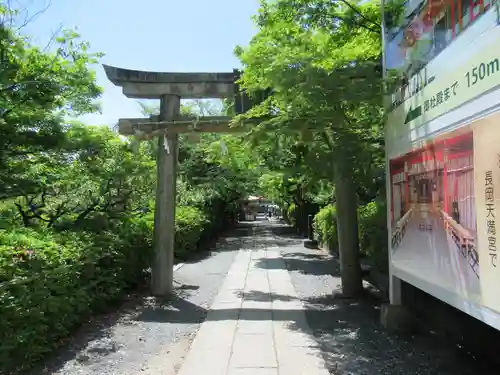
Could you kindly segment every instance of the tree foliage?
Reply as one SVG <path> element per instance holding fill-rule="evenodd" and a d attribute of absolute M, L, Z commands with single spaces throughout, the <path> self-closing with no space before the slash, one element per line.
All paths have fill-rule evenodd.
<path fill-rule="evenodd" d="M 95 73 L 89 68 L 102 55 L 89 53 L 89 46 L 74 31 L 62 31 L 49 52 L 33 45 L 18 29 L 4 22 L 0 24 L 0 317 L 4 328 L 0 333 L 0 372 L 8 373 L 37 361 L 88 314 L 121 297 L 124 291 L 144 279 L 151 263 L 156 179 L 155 163 L 158 144 L 155 140 L 139 143 L 119 136 L 109 127 L 85 125 L 67 118 L 97 111 L 101 88 L 95 83 Z M 249 194 L 262 194 L 280 204 L 303 234 L 307 228 L 307 215 L 323 210 L 315 224 L 325 241 L 338 240 L 342 269 L 343 286 L 345 294 L 356 294 L 361 287 L 358 251 L 358 216 L 362 252 L 382 264 L 385 255 L 377 250 L 384 247 L 384 173 L 380 22 L 378 2 L 365 2 L 361 5 L 344 0 L 263 0 L 255 21 L 259 30 L 248 46 L 235 49 L 245 69 L 240 83 L 251 95 L 263 91 L 272 93 L 265 101 L 234 121 L 257 116 L 260 122 L 246 135 L 205 134 L 180 136 L 176 232 L 176 257 L 181 259 L 198 250 L 198 245 L 216 235 L 234 219 L 239 200 Z M 198 116 L 235 114 L 231 100 L 221 101 L 190 101 L 182 104 L 181 114 Z M 144 116 L 156 115 L 159 107 L 141 104 Z M 0 17 L 13 11 L 0 6 Z"/>
<path fill-rule="evenodd" d="M 95 84 L 95 73 L 88 70 L 87 64 L 96 62 L 99 55 L 87 54 L 88 44 L 78 40 L 78 34 L 68 30 L 56 39 L 57 47 L 55 53 L 47 53 L 32 45 L 4 25 L 0 24 L 0 199 L 16 196 L 25 191 L 37 192 L 41 188 L 32 180 L 26 179 L 24 173 L 27 165 L 33 163 L 33 158 L 40 157 L 40 152 L 49 150 L 57 152 L 63 146 L 65 125 L 64 116 L 88 113 L 98 109 L 95 99 L 100 95 L 101 89 Z"/>
<path fill-rule="evenodd" d="M 267 164 L 274 174 L 263 178 L 263 186 L 283 202 L 294 204 L 296 216 L 311 213 L 311 203 L 320 201 L 324 204 L 337 201 L 337 217 L 344 294 L 357 294 L 362 288 L 358 254 L 357 202 L 368 203 L 383 190 L 384 172 L 383 125 L 381 57 L 380 11 L 378 2 L 364 2 L 361 6 L 347 1 L 301 0 L 262 1 L 259 14 L 254 18 L 259 30 L 247 47 L 238 47 L 235 52 L 243 63 L 244 71 L 240 84 L 251 94 L 271 87 L 272 95 L 260 105 L 240 117 L 258 117 L 263 120 L 250 134 L 254 147 L 262 153 Z"/>
<path fill-rule="evenodd" d="M 18 28 L 3 22 L 0 27 L 0 319 L 3 325 L 0 334 L 0 373 L 11 373 L 31 365 L 50 351 L 76 326 L 91 313 L 120 298 L 126 290 L 146 280 L 152 259 L 152 249 L 157 142 L 136 143 L 133 139 L 125 139 L 106 126 L 91 126 L 67 119 L 99 110 L 98 99 L 102 91 L 95 81 L 95 73 L 89 68 L 102 55 L 89 53 L 89 46 L 74 31 L 64 31 L 54 41 L 50 52 L 31 44 Z M 242 137 L 202 135 L 198 143 L 188 137 L 180 137 L 180 167 L 176 216 L 175 257 L 182 260 L 205 246 L 200 246 L 231 224 L 236 214 L 237 201 L 256 187 L 258 162 Z M 191 102 L 182 107 L 184 113 L 214 114 L 228 109 L 227 103 Z M 144 106 L 145 115 L 154 113 L 155 107 Z M 0 5 L 0 16 L 11 12 Z"/>

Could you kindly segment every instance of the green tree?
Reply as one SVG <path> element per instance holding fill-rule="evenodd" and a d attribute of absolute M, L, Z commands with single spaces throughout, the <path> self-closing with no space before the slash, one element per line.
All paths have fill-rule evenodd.
<path fill-rule="evenodd" d="M 90 68 L 100 55 L 88 54 L 88 45 L 71 32 L 65 32 L 55 40 L 54 52 L 47 52 L 31 45 L 28 37 L 21 35 L 19 27 L 2 23 L 2 16 L 11 12 L 0 5 L 0 320 L 3 326 L 0 335 L 0 373 L 19 373 L 47 354 L 89 314 L 122 297 L 125 291 L 143 280 L 151 264 L 154 217 L 152 210 L 156 181 L 155 156 L 158 142 L 133 143 L 133 139 L 125 139 L 106 126 L 90 126 L 66 119 L 97 110 L 96 100 L 101 91 Z M 181 146 L 175 236 L 175 256 L 180 259 L 195 251 L 209 238 L 218 234 L 234 216 L 237 201 L 256 186 L 259 161 L 242 136 L 203 134 L 197 142 L 184 136 L 180 137 Z M 183 113 L 194 116 L 219 114 L 230 110 L 230 103 L 192 101 L 183 106 Z M 145 115 L 155 114 L 155 107 L 144 106 Z"/>
<path fill-rule="evenodd" d="M 137 212 L 148 205 L 154 190 L 154 163 L 142 147 L 138 152 L 132 152 L 130 145 L 122 140 L 107 127 L 95 127 L 74 123 L 64 131 L 65 139 L 64 143 L 57 151 L 51 150 L 45 152 L 41 155 L 30 159 L 31 163 L 24 166 L 24 177 L 37 183 L 37 189 L 20 189 L 17 196 L 13 201 L 25 227 L 45 225 L 49 227 L 58 226 L 82 228 L 88 220 L 101 216 L 99 227 L 104 228 L 110 225 L 109 220 L 122 219 L 126 213 Z"/>
<path fill-rule="evenodd" d="M 356 6 L 346 2 L 291 0 L 262 1 L 256 21 L 259 31 L 246 48 L 238 47 L 236 51 L 244 66 L 241 84 L 250 94 L 271 87 L 273 94 L 260 105 L 248 112 L 244 117 L 271 116 L 270 120 L 264 121 L 252 131 L 251 137 L 262 143 L 266 139 L 275 141 L 277 133 L 297 139 L 297 134 L 301 134 L 301 140 L 296 141 L 295 154 L 300 155 L 303 164 L 308 167 L 315 165 L 313 176 L 309 173 L 304 176 L 325 178 L 332 177 L 335 184 L 335 192 L 343 294 L 353 297 L 362 291 L 357 225 L 357 211 L 358 193 L 356 177 L 361 176 L 366 165 L 366 156 L 372 148 L 381 154 L 382 94 L 382 80 L 380 66 L 381 52 L 379 2 L 369 2 Z"/>
<path fill-rule="evenodd" d="M 66 31 L 56 39 L 55 53 L 42 52 L 39 48 L 32 46 L 23 38 L 17 35 L 4 24 L 0 24 L 0 199 L 16 196 L 27 190 L 39 191 L 40 187 L 37 181 L 25 175 L 26 166 L 33 162 L 33 158 L 41 157 L 41 153 L 51 150 L 56 150 L 64 143 L 65 116 L 82 114 L 96 111 L 99 107 L 95 101 L 102 92 L 95 82 L 95 73 L 89 69 L 88 65 L 96 62 L 99 54 L 88 54 L 88 43 L 79 41 L 77 33 Z M 0 4 L 0 13 L 8 12 Z"/>

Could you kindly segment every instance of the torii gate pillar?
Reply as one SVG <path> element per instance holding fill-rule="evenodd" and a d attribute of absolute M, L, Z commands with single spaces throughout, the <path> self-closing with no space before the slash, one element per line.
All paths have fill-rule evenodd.
<path fill-rule="evenodd" d="M 176 181 L 177 175 L 178 151 L 178 133 L 168 133 L 163 137 L 158 137 L 157 170 L 157 186 L 155 204 L 154 229 L 154 260 L 152 266 L 151 290 L 154 295 L 160 296 L 164 296 L 172 292 L 175 242 Z M 165 95 L 160 98 L 160 120 L 165 121 L 170 121 L 179 115 L 180 109 L 180 97 L 175 95 Z"/>
<path fill-rule="evenodd" d="M 104 65 L 105 72 L 109 80 L 114 84 L 123 88 L 123 92 L 128 98 L 149 99 L 160 99 L 161 103 L 160 112 L 160 122 L 167 124 L 174 121 L 179 117 L 181 97 L 186 99 L 203 98 L 221 98 L 234 96 L 234 72 L 228 73 L 167 73 L 138 71 L 118 68 Z M 157 170 L 157 187 L 155 207 L 154 246 L 154 256 L 151 285 L 152 293 L 157 296 L 165 296 L 171 293 L 173 289 L 173 272 L 175 229 L 176 186 L 177 168 L 178 142 L 178 131 L 175 127 L 163 126 L 155 130 L 155 135 L 159 136 L 158 141 Z M 128 125 L 131 121 L 125 121 Z"/>

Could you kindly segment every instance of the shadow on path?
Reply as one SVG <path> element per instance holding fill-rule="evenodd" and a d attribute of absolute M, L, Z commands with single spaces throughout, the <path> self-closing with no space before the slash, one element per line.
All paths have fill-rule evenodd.
<path fill-rule="evenodd" d="M 73 333 L 72 337 L 65 342 L 60 343 L 61 347 L 46 363 L 21 373 L 33 375 L 46 374 L 56 374 L 67 363 L 73 360 L 86 366 L 99 357 L 110 355 L 122 349 L 113 338 L 113 329 L 118 325 L 131 325 L 139 312 L 154 310 L 159 306 L 157 299 L 148 295 L 146 289 L 133 294 L 129 294 L 117 311 L 110 307 L 109 311 L 90 319 Z M 173 301 L 185 301 L 189 294 L 193 293 L 199 289 L 199 285 L 189 285 L 174 283 L 175 297 L 167 303 L 171 305 Z M 206 314 L 206 310 L 201 308 L 193 309 L 193 305 L 179 303 L 179 308 L 185 310 L 187 321 L 202 322 Z"/>
<path fill-rule="evenodd" d="M 357 301 L 339 300 L 332 296 L 320 296 L 303 300 L 306 307 L 306 316 L 316 341 L 322 350 L 323 356 L 329 370 L 341 374 L 377 375 L 388 374 L 406 375 L 415 374 L 433 375 L 437 374 L 456 375 L 491 374 L 495 372 L 469 357 L 464 355 L 432 335 L 406 336 L 389 335 L 378 322 L 380 312 L 377 300 L 369 297 L 363 300 Z"/>
<path fill-rule="evenodd" d="M 322 354 L 328 369 L 334 374 L 379 375 L 387 374 L 396 375 L 409 375 L 413 374 L 426 375 L 492 375 L 497 372 L 480 367 L 480 363 L 443 344 L 433 336 L 403 337 L 388 335 L 378 323 L 379 311 L 376 300 L 370 297 L 359 301 L 349 301 L 337 299 L 331 295 L 301 300 L 306 310 L 229 309 L 213 310 L 209 312 L 178 297 L 145 309 L 135 318 L 142 321 L 181 322 L 197 323 L 205 319 L 212 321 L 236 320 L 243 314 L 245 320 L 268 320 L 271 314 L 274 321 L 288 322 L 289 329 L 303 332 L 313 337 Z M 252 291 L 240 295 L 248 300 L 265 301 L 271 300 L 292 301 L 294 297 Z"/>
<path fill-rule="evenodd" d="M 283 247 L 283 258 L 290 275 L 299 274 L 302 281 L 315 291 L 306 293 L 300 300 L 305 310 L 228 309 L 205 311 L 180 299 L 175 299 L 164 305 L 155 307 L 153 311 L 143 311 L 136 319 L 160 319 L 164 322 L 169 321 L 198 321 L 204 317 L 211 321 L 233 320 L 244 314 L 244 320 L 268 320 L 271 313 L 273 320 L 287 322 L 289 329 L 306 333 L 314 339 L 331 373 L 350 375 L 418 375 L 488 375 L 496 372 L 454 348 L 432 335 L 406 336 L 408 337 L 390 335 L 379 325 L 379 301 L 368 292 L 363 300 L 351 301 L 337 298 L 332 294 L 325 294 L 324 290 L 335 291 L 338 280 L 339 268 L 338 261 L 329 255 L 316 251 L 307 250 L 297 245 L 303 243 L 296 235 L 281 240 L 292 244 L 287 248 Z M 236 292 L 238 296 L 250 301 L 293 301 L 295 297 L 257 291 Z M 284 238 L 290 230 L 284 226 L 278 230 L 274 227 L 264 232 L 265 238 L 260 238 L 261 242 L 274 247 L 277 232 Z M 284 269 L 282 261 L 269 259 L 256 262 L 256 266 L 265 269 Z M 298 292 L 301 287 L 295 279 L 294 285 Z M 321 287 L 320 283 L 327 283 L 327 287 Z"/>
<path fill-rule="evenodd" d="M 245 301 L 252 301 L 265 302 L 273 300 L 278 301 L 290 301 L 295 299 L 291 296 L 280 294 L 272 293 L 272 294 L 259 291 L 250 291 L 248 292 L 237 292 L 238 297 L 243 299 Z"/>
<path fill-rule="evenodd" d="M 284 263 L 281 259 L 264 259 L 260 260 L 256 263 L 256 267 L 269 270 L 279 270 L 277 269 L 292 271 L 297 271 L 303 274 L 310 275 L 330 275 L 338 277 L 340 273 L 340 267 L 333 257 L 325 253 L 307 254 L 296 252 L 290 252 L 283 254 Z"/>
<path fill-rule="evenodd" d="M 222 235 L 215 241 L 209 242 L 200 246 L 198 252 L 190 255 L 188 259 L 180 260 L 184 263 L 197 263 L 219 252 L 236 251 L 242 249 L 255 250 L 273 247 L 289 247 L 303 243 L 303 238 L 293 233 L 293 229 L 289 226 L 280 222 L 270 222 L 266 219 L 260 218 L 255 221 L 239 222 L 236 227 L 231 229 Z"/>
<path fill-rule="evenodd" d="M 90 317 L 65 340 L 58 343 L 59 349 L 32 369 L 25 371 L 21 374 L 38 375 L 42 374 L 63 375 L 82 373 L 86 375 L 118 374 L 127 369 L 126 373 L 139 373 L 143 362 L 153 357 L 161 349 L 196 331 L 196 325 L 204 320 L 207 313 L 206 307 L 210 305 L 218 290 L 238 250 L 242 248 L 250 249 L 254 236 L 254 225 L 239 225 L 236 229 L 229 231 L 212 246 L 212 250 L 197 259 L 186 261 L 186 265 L 175 273 L 174 295 L 167 300 L 160 300 L 150 296 L 147 284 L 125 297 L 120 305 L 110 306 L 108 310 Z M 182 311 L 181 316 L 172 311 L 169 316 L 164 315 L 167 310 Z M 142 323 L 136 317 L 143 314 L 144 320 L 152 323 Z M 158 322 L 176 322 L 179 324 L 162 324 Z"/>
<path fill-rule="evenodd" d="M 306 333 L 314 339 L 331 373 L 342 375 L 439 375 L 490 375 L 498 371 L 489 372 L 478 363 L 447 346 L 441 344 L 433 336 L 401 337 L 388 335 L 378 323 L 379 315 L 378 301 L 370 296 L 358 301 L 343 300 L 320 292 L 300 298 L 257 291 L 235 292 L 247 301 L 284 301 L 301 300 L 304 310 L 228 309 L 210 310 L 204 305 L 195 303 L 187 298 L 204 285 L 202 280 L 198 286 L 189 283 L 177 285 L 175 296 L 163 300 L 142 295 L 131 301 L 130 306 L 110 318 L 98 327 L 95 333 L 86 336 L 66 351 L 66 360 L 74 358 L 80 350 L 86 346 L 92 338 L 109 336 L 110 329 L 120 318 L 132 325 L 137 323 L 158 329 L 154 322 L 163 326 L 181 324 L 185 325 L 198 324 L 206 320 L 215 321 L 234 320 L 243 315 L 246 320 L 268 320 L 271 313 L 273 320 L 288 322 L 289 329 Z M 244 249 L 258 249 L 262 247 L 282 247 L 287 270 L 292 274 L 300 274 L 311 289 L 320 290 L 320 284 L 328 280 L 327 290 L 335 291 L 334 275 L 338 275 L 338 264 L 331 256 L 317 252 L 309 252 L 296 245 L 301 244 L 303 240 L 291 234 L 286 226 L 258 224 L 241 225 L 232 235 L 220 240 L 216 252 Z M 270 260 L 258 262 L 257 266 L 268 269 L 282 268 L 283 263 Z M 99 349 L 111 353 L 119 349 L 110 344 Z M 294 283 L 296 290 L 301 289 Z"/>
<path fill-rule="evenodd" d="M 328 369 L 333 373 L 339 374 L 374 375 L 390 374 L 401 375 L 419 374 L 432 375 L 440 374 L 453 375 L 484 375 L 496 373 L 483 368 L 479 369 L 481 365 L 447 346 L 442 345 L 432 336 L 408 337 L 389 336 L 377 322 L 379 313 L 376 301 L 369 299 L 358 301 L 338 300 L 331 296 L 320 297 L 302 300 L 306 310 L 227 309 L 207 311 L 180 298 L 175 298 L 167 303 L 144 309 L 136 319 L 144 321 L 177 322 L 197 323 L 205 318 L 212 321 L 236 320 L 243 314 L 245 320 L 268 320 L 271 314 L 274 321 L 288 322 L 289 329 L 303 332 L 314 337 L 326 363 Z M 263 301 L 270 300 L 291 301 L 294 297 L 256 292 L 244 293 L 245 299 Z"/>

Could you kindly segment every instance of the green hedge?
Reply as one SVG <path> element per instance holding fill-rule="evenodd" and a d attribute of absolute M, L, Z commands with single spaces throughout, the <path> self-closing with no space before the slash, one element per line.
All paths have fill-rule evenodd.
<path fill-rule="evenodd" d="M 387 220 L 386 205 L 384 202 L 374 201 L 358 208 L 358 227 L 361 255 L 369 258 L 380 273 L 387 273 L 388 269 L 388 253 Z M 327 247 L 331 252 L 338 253 L 338 241 L 337 232 L 336 213 L 334 205 L 328 205 L 321 209 L 314 219 L 314 230 L 321 244 Z"/>
<path fill-rule="evenodd" d="M 291 203 L 286 209 L 286 216 L 287 222 L 293 226 L 296 226 L 296 216 L 297 206 L 293 203 Z"/>
<path fill-rule="evenodd" d="M 313 229 L 316 234 L 318 239 L 322 246 L 326 246 L 330 252 L 337 253 L 338 251 L 337 223 L 336 218 L 336 210 L 334 205 L 331 204 L 324 207 L 315 215 L 313 223 Z"/>
<path fill-rule="evenodd" d="M 112 302 L 120 300 L 125 290 L 140 280 L 151 259 L 152 245 L 153 213 L 142 217 L 124 220 L 112 230 L 97 233 L 87 232 L 60 232 L 21 228 L 7 231 L 0 230 L 0 344 L 0 373 L 9 373 L 21 367 L 28 366 L 54 349 L 59 341 L 92 312 L 98 311 Z M 196 251 L 205 229 L 213 230 L 204 212 L 196 207 L 178 207 L 176 215 L 176 257 L 183 258 L 190 252 Z"/>
<path fill-rule="evenodd" d="M 209 222 L 206 215 L 198 209 L 193 207 L 178 207 L 176 211 L 176 236 L 175 241 L 176 257 L 180 259 L 185 259 L 188 254 L 196 251 L 198 248 L 199 241 L 206 226 Z"/>
<path fill-rule="evenodd" d="M 363 254 L 368 257 L 379 272 L 384 273 L 388 273 L 388 243 L 386 203 L 381 201 L 374 201 L 358 209 L 358 217 L 360 248 Z"/>

